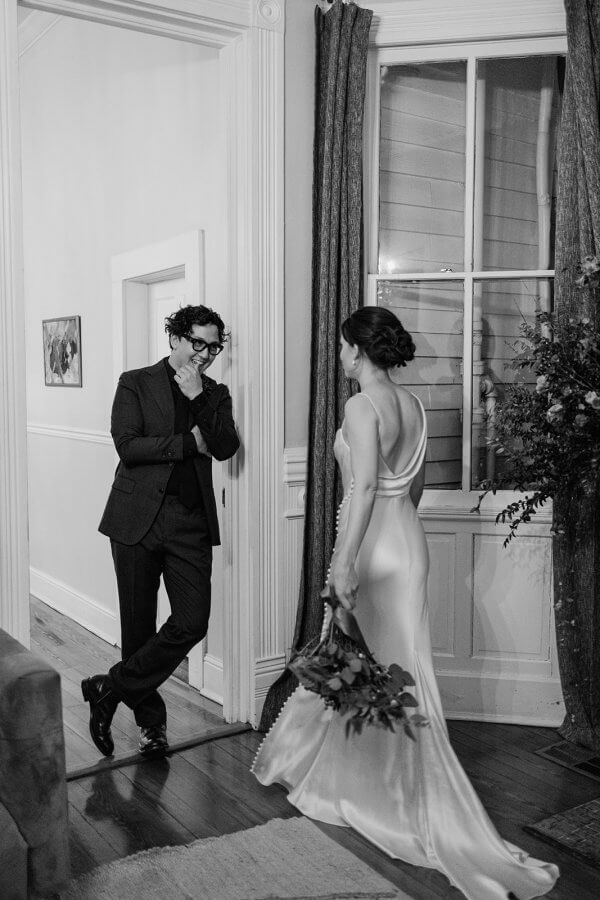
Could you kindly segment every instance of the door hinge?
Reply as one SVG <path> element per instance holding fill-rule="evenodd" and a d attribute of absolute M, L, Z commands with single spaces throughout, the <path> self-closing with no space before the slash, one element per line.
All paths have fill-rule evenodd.
<path fill-rule="evenodd" d="M 225 488 L 223 488 L 222 491 L 222 506 L 225 507 Z"/>

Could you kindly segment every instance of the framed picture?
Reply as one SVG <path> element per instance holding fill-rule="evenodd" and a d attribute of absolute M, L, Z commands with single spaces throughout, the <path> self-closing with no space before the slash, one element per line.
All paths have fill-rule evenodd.
<path fill-rule="evenodd" d="M 81 348 L 81 336 L 80 315 L 60 318 L 42 320 L 43 338 L 44 368 L 45 386 L 82 387 Z"/>

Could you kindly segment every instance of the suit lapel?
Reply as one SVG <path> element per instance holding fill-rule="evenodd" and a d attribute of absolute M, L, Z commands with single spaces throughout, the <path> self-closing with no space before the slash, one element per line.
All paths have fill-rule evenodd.
<path fill-rule="evenodd" d="M 165 419 L 166 423 L 173 425 L 175 411 L 172 392 L 168 376 L 163 359 L 160 362 L 148 368 L 146 372 L 151 378 L 151 396 L 158 406 Z"/>

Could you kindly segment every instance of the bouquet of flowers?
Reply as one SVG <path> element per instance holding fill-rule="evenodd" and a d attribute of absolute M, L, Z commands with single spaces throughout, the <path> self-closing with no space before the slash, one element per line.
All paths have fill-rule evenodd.
<path fill-rule="evenodd" d="M 415 739 L 413 727 L 426 725 L 428 720 L 416 713 L 409 715 L 407 709 L 418 707 L 416 699 L 406 688 L 415 685 L 413 676 L 396 664 L 386 667 L 376 661 L 367 646 L 355 618 L 326 588 L 322 595 L 331 607 L 328 626 L 319 638 L 310 642 L 291 659 L 289 667 L 304 688 L 319 695 L 327 706 L 348 717 L 346 724 L 346 736 L 353 732 L 360 734 L 365 724 L 380 726 L 395 732 L 394 724 L 400 724 L 411 739 Z"/>

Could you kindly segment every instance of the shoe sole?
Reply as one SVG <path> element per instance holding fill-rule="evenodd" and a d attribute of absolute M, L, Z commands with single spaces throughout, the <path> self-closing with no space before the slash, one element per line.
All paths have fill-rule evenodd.
<path fill-rule="evenodd" d="M 142 757 L 146 759 L 160 759 L 165 757 L 169 751 L 169 748 L 165 748 L 163 749 L 149 750 L 145 750 L 139 749 L 139 752 Z"/>

